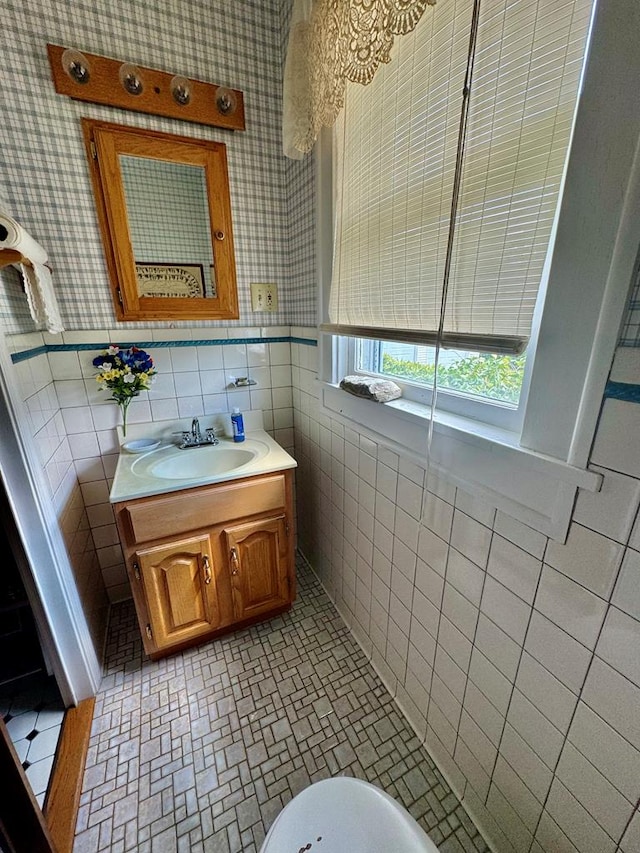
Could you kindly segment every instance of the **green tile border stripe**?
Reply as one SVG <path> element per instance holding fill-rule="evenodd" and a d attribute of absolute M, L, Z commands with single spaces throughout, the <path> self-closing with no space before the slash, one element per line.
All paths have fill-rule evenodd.
<path fill-rule="evenodd" d="M 123 348 L 134 346 L 144 349 L 174 348 L 200 346 L 222 346 L 244 344 L 293 343 L 311 346 L 317 346 L 317 340 L 291 336 L 276 336 L 272 337 L 258 337 L 213 339 L 154 341 L 118 341 L 117 345 Z M 13 353 L 11 357 L 12 362 L 16 364 L 47 353 L 93 351 L 106 349 L 113 341 L 105 342 L 64 344 L 49 344 Z"/>
<path fill-rule="evenodd" d="M 610 381 L 606 385 L 604 397 L 610 399 L 616 399 L 636 403 L 640 403 L 640 384 L 625 383 Z"/>

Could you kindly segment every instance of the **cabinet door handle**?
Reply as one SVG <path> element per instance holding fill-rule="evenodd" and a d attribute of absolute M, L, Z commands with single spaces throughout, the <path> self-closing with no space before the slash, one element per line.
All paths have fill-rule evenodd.
<path fill-rule="evenodd" d="M 232 547 L 230 551 L 231 562 L 232 564 L 232 568 L 231 575 L 238 575 L 239 563 L 236 547 Z"/>
<path fill-rule="evenodd" d="M 212 575 L 209 557 L 206 553 L 203 557 L 203 565 L 205 581 L 205 584 L 210 584 L 212 579 Z"/>

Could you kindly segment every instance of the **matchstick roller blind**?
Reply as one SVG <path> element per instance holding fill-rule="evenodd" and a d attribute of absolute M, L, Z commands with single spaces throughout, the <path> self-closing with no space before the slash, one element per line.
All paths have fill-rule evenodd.
<path fill-rule="evenodd" d="M 381 68 L 369 87 L 350 84 L 334 135 L 335 221 L 334 266 L 326 331 L 365 337 L 434 344 L 438 328 L 461 103 L 473 0 L 441 0 L 412 33 L 395 40 L 391 63 Z M 593 0 L 482 0 L 461 190 L 442 345 L 500 352 L 519 352 L 526 346 L 559 196 L 571 132 Z"/>

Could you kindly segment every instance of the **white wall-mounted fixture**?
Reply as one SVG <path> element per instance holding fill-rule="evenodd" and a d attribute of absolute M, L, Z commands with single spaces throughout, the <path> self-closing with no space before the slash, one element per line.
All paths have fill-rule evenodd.
<path fill-rule="evenodd" d="M 276 283 L 251 283 L 251 297 L 252 311 L 257 312 L 263 311 L 272 312 L 277 311 L 278 307 L 278 291 Z"/>
<path fill-rule="evenodd" d="M 84 85 L 88 83 L 90 79 L 90 65 L 87 59 L 80 51 L 70 48 L 65 50 L 62 55 L 61 62 L 64 72 L 77 84 Z"/>
<path fill-rule="evenodd" d="M 174 99 L 179 105 L 184 106 L 190 103 L 191 97 L 191 88 L 188 78 L 177 75 L 172 78 L 170 85 L 171 92 Z"/>
<path fill-rule="evenodd" d="M 141 95 L 144 90 L 144 82 L 141 73 L 137 67 L 130 63 L 123 63 L 120 68 L 118 76 L 123 89 L 131 95 L 137 96 Z"/>

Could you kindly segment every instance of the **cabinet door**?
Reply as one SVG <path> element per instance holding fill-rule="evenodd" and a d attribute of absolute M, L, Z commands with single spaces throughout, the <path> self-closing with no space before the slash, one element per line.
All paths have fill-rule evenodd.
<path fill-rule="evenodd" d="M 136 555 L 147 600 L 150 624 L 146 632 L 148 638 L 157 649 L 167 648 L 207 633 L 219 626 L 219 620 L 215 573 L 209 536 L 206 534 L 138 551 Z"/>
<path fill-rule="evenodd" d="M 236 620 L 248 619 L 290 603 L 289 578 L 288 539 L 285 515 L 272 518 L 226 527 L 223 534 L 227 549 L 231 577 L 234 611 Z"/>

